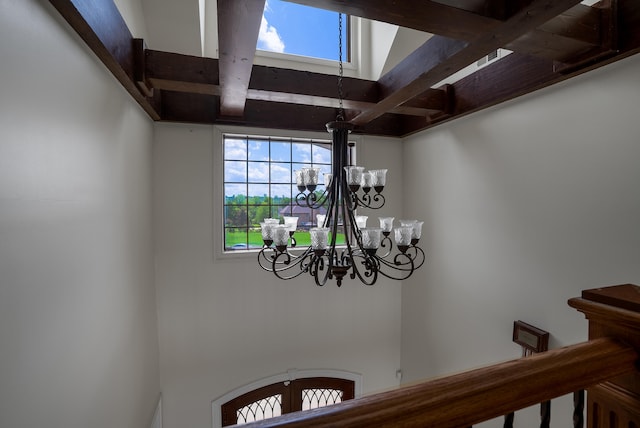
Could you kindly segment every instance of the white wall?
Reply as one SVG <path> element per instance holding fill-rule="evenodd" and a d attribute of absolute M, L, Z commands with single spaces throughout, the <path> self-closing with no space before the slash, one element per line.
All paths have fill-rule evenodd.
<path fill-rule="evenodd" d="M 152 255 L 151 192 L 151 161 L 152 123 L 47 2 L 32 0 L 7 0 L 0 2 L 0 224 L 0 427 L 106 428 L 150 426 L 159 395 L 158 353 Z"/>
<path fill-rule="evenodd" d="M 134 38 L 141 38 L 148 42 L 148 34 L 146 26 L 146 21 L 142 3 L 143 0 L 113 0 L 128 28 Z"/>
<path fill-rule="evenodd" d="M 640 116 L 637 109 L 640 98 L 640 56 L 636 56 L 496 107 L 416 135 L 404 141 L 405 215 L 425 219 L 423 238 L 429 260 L 419 275 L 404 284 L 402 314 L 403 321 L 402 367 L 409 381 L 518 357 L 519 347 L 511 342 L 512 322 L 519 319 L 551 332 L 551 348 L 586 340 L 587 324 L 582 315 L 567 306 L 567 299 L 579 295 L 582 289 L 630 282 L 640 284 L 640 167 Z M 570 412 L 555 417 L 557 426 L 570 424 Z"/>
<path fill-rule="evenodd" d="M 139 0 L 142 4 L 148 35 L 146 42 L 149 49 L 152 49 L 189 55 L 201 56 L 203 52 L 200 24 L 200 4 L 198 0 L 179 1 L 169 0 Z"/>
<path fill-rule="evenodd" d="M 282 373 L 290 369 L 339 369 L 362 374 L 365 393 L 397 385 L 395 374 L 400 362 L 400 324 L 401 284 L 381 280 L 373 287 L 367 287 L 347 279 L 339 289 L 333 283 L 318 288 L 308 276 L 288 281 L 278 280 L 258 267 L 255 253 L 228 259 L 217 259 L 213 247 L 222 245 L 216 235 L 213 208 L 220 209 L 222 199 L 213 199 L 213 194 L 220 194 L 220 142 L 214 143 L 213 127 L 170 124 L 157 124 L 154 144 L 157 280 L 164 428 L 193 427 L 211 427 L 211 401 L 234 389 L 262 378 Z M 389 166 L 388 206 L 380 214 L 400 213 L 401 151 L 397 140 L 368 138 L 358 146 L 358 163 L 371 168 Z"/>
<path fill-rule="evenodd" d="M 424 32 L 403 27 L 396 27 L 397 30 L 393 33 L 393 37 L 386 43 L 390 43 L 389 48 L 382 51 L 383 55 L 376 48 L 371 56 L 381 56 L 382 63 L 378 72 L 378 74 L 374 74 L 376 80 L 385 75 L 417 49 L 423 45 L 432 35 Z M 376 22 L 376 31 L 372 32 L 372 37 L 375 41 L 371 43 L 377 47 L 382 38 L 388 37 L 382 29 L 381 26 L 394 27 L 387 24 Z"/>

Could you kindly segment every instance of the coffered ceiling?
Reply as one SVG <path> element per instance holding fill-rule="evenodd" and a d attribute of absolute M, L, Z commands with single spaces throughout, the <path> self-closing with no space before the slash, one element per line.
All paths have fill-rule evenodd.
<path fill-rule="evenodd" d="M 590 5 L 571 0 L 289 0 L 298 3 L 392 24 L 435 35 L 375 81 L 344 77 L 345 118 L 354 124 L 356 133 L 377 135 L 404 136 L 545 87 L 640 52 L 640 3 L 636 0 L 606 0 Z M 318 131 L 336 117 L 338 105 L 336 75 L 253 65 L 264 0 L 217 0 L 219 58 L 147 49 L 143 39 L 134 39 L 112 0 L 49 0 L 154 121 L 230 124 L 259 127 Z M 509 49 L 513 53 L 455 82 L 438 86 L 440 82 L 499 48 Z"/>

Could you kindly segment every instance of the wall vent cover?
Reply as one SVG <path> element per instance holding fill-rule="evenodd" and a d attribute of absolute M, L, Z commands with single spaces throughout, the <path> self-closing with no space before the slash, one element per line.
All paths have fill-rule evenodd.
<path fill-rule="evenodd" d="M 487 55 L 478 60 L 477 63 L 478 66 L 482 66 L 498 58 L 498 50 L 494 50 Z"/>

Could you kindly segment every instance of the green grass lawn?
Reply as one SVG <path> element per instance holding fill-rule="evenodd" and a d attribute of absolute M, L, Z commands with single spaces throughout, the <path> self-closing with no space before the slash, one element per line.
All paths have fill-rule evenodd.
<path fill-rule="evenodd" d="M 241 246 L 243 244 L 247 245 L 247 236 L 248 240 L 249 248 L 260 248 L 263 246 L 263 242 L 261 232 L 256 230 L 249 230 L 248 237 L 246 232 L 228 231 L 225 232 L 226 249 L 231 249 L 235 245 Z M 308 231 L 296 231 L 294 235 L 298 246 L 310 246 L 310 235 Z M 344 243 L 344 237 L 338 235 L 338 243 Z M 246 248 L 238 248 L 240 249 L 247 249 Z"/>

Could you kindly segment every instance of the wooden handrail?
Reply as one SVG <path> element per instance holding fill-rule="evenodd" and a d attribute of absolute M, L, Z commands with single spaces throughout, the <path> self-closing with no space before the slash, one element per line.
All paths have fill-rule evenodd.
<path fill-rule="evenodd" d="M 635 349 L 610 338 L 598 338 L 590 341 L 462 373 L 404 387 L 343 402 L 332 406 L 289 414 L 244 425 L 248 428 L 269 427 L 368 427 L 420 427 L 457 428 L 471 425 L 578 390 L 583 389 L 618 376 L 636 371 L 635 365 L 638 355 Z"/>

